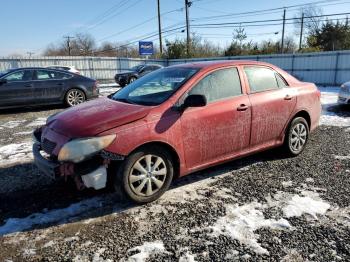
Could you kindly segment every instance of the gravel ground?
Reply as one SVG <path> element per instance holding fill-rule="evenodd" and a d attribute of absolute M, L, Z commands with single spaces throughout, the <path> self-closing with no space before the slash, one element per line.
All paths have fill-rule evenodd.
<path fill-rule="evenodd" d="M 300 156 L 286 159 L 279 150 L 272 150 L 196 173 L 175 181 L 171 189 L 161 199 L 143 206 L 136 206 L 130 203 L 118 203 L 113 194 L 107 190 L 76 192 L 72 184 L 61 181 L 49 181 L 40 175 L 31 162 L 31 156 L 24 148 L 19 155 L 11 160 L 11 154 L 0 156 L 0 237 L 0 261 L 219 261 L 350 261 L 350 128 L 346 126 L 332 126 L 322 125 L 312 134 L 305 150 Z M 14 135 L 34 128 L 27 125 L 63 108 L 52 108 L 4 113 L 0 117 L 0 125 L 7 124 L 0 133 L 0 145 L 19 144 L 29 139 L 31 135 Z M 349 109 L 329 103 L 323 108 L 328 117 L 350 119 Z M 15 127 L 8 128 L 8 121 L 26 119 Z"/>

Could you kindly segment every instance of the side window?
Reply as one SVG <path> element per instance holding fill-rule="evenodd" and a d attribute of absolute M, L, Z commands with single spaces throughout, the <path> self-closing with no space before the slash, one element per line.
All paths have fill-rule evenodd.
<path fill-rule="evenodd" d="M 248 66 L 244 68 L 244 70 L 248 79 L 249 84 L 251 93 L 252 92 L 259 92 L 274 89 L 278 89 L 279 87 L 278 81 L 277 78 L 277 73 L 273 70 L 268 68 L 255 66 Z"/>
<path fill-rule="evenodd" d="M 24 73 L 24 71 L 17 71 L 15 72 L 10 74 L 3 78 L 7 80 L 7 82 L 23 81 Z"/>
<path fill-rule="evenodd" d="M 282 88 L 288 86 L 288 85 L 284 79 L 277 73 L 275 73 L 276 79 L 279 87 Z"/>
<path fill-rule="evenodd" d="M 204 95 L 207 99 L 208 103 L 230 97 L 241 95 L 242 91 L 241 84 L 237 68 L 228 68 L 226 69 L 221 69 L 209 74 L 205 77 L 190 90 L 189 94 L 200 94 Z"/>
<path fill-rule="evenodd" d="M 55 71 L 50 71 L 50 74 L 53 79 L 60 80 L 71 78 L 71 75 L 66 73 Z"/>
<path fill-rule="evenodd" d="M 44 70 L 37 70 L 36 73 L 36 79 L 39 80 L 46 80 L 51 79 L 50 71 Z"/>

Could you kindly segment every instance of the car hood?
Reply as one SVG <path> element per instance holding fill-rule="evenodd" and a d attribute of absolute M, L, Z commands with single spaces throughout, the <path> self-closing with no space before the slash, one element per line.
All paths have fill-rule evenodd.
<path fill-rule="evenodd" d="M 151 109 L 151 107 L 118 102 L 108 98 L 99 98 L 68 109 L 49 118 L 47 122 L 47 126 L 56 132 L 68 137 L 74 138 L 94 136 L 102 132 L 118 126 L 133 122 L 145 117 Z"/>

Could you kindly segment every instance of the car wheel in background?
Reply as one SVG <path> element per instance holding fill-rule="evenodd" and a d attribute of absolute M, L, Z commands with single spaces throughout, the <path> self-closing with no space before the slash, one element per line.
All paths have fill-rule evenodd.
<path fill-rule="evenodd" d="M 78 89 L 70 89 L 66 94 L 65 101 L 68 106 L 74 106 L 82 103 L 85 102 L 86 98 L 85 94 L 82 90 Z"/>
<path fill-rule="evenodd" d="M 130 76 L 129 83 L 129 84 L 135 81 L 137 78 L 132 76 L 131 78 Z"/>
<path fill-rule="evenodd" d="M 300 117 L 296 117 L 298 118 L 293 119 L 286 134 L 284 146 L 286 150 L 286 151 L 289 155 L 296 156 L 300 154 L 304 149 L 306 145 L 308 139 L 309 131 L 309 127 L 307 122 L 304 118 Z"/>
<path fill-rule="evenodd" d="M 173 176 L 174 170 L 171 155 L 161 147 L 152 146 L 148 147 L 144 147 L 136 151 L 127 157 L 119 168 L 116 179 L 114 181 L 114 187 L 120 197 L 120 193 L 124 194 L 133 201 L 139 203 L 146 203 L 151 202 L 159 198 L 170 186 Z"/>

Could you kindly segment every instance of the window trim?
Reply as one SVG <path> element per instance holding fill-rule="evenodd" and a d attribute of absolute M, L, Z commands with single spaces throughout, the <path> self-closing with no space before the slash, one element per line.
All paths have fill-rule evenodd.
<path fill-rule="evenodd" d="M 20 72 L 25 72 L 26 70 L 28 71 L 32 71 L 32 79 L 30 80 L 19 80 L 6 82 L 10 84 L 11 83 L 18 83 L 25 82 L 34 81 L 33 78 L 33 74 L 34 70 L 30 69 L 20 69 L 18 70 L 14 70 L 16 71 L 9 72 L 1 77 L 1 79 L 6 79 L 6 77 L 12 74 Z"/>
<path fill-rule="evenodd" d="M 249 89 L 249 93 L 247 90 L 247 94 L 254 94 L 259 93 L 272 91 L 279 90 L 283 89 L 285 87 L 280 87 L 278 86 L 278 82 L 276 76 L 276 74 L 280 76 L 283 81 L 285 82 L 286 86 L 289 86 L 287 81 L 273 68 L 268 66 L 262 65 L 249 65 L 245 64 L 247 65 L 242 65 L 242 70 L 245 76 L 246 80 L 246 85 L 247 85 Z M 272 88 L 264 90 L 258 91 L 252 91 L 251 88 L 247 74 L 245 71 L 246 66 L 247 67 L 258 67 L 268 69 L 274 72 L 275 78 L 278 88 Z"/>
<path fill-rule="evenodd" d="M 231 69 L 233 69 L 232 68 L 237 70 L 237 72 L 240 84 L 241 89 L 241 93 L 242 94 L 229 97 L 227 97 L 213 101 L 207 102 L 207 105 L 216 104 L 214 103 L 225 101 L 229 99 L 230 99 L 243 96 L 246 95 L 243 86 L 243 81 L 241 74 L 240 75 L 239 65 L 231 65 L 233 66 L 228 66 L 220 67 L 213 69 L 201 76 L 196 82 L 192 84 L 191 88 L 187 89 L 183 95 L 181 95 L 177 102 L 176 101 L 175 105 L 178 105 L 184 101 L 188 95 L 189 92 L 201 81 L 206 77 L 215 72 L 220 70 Z"/>

